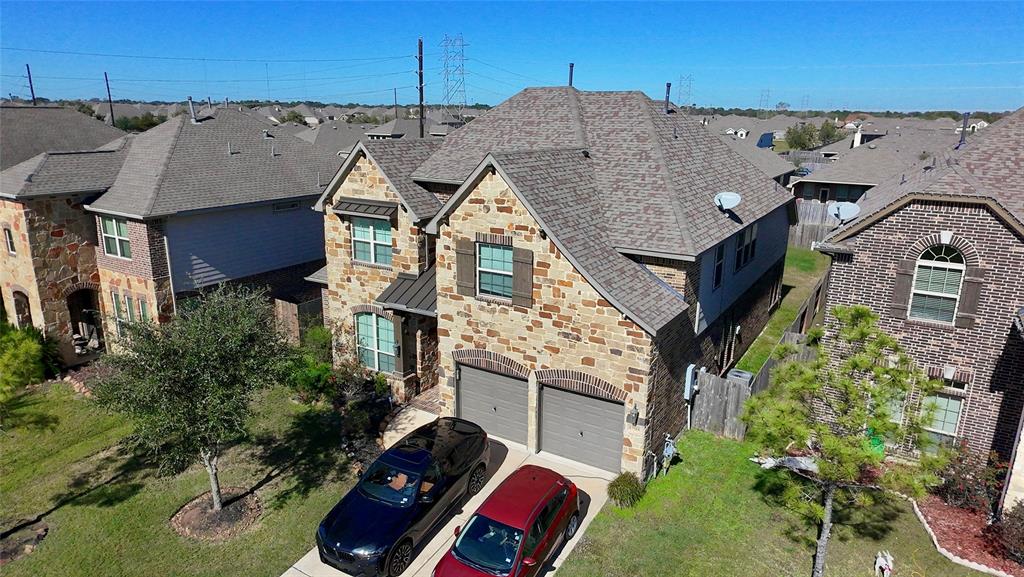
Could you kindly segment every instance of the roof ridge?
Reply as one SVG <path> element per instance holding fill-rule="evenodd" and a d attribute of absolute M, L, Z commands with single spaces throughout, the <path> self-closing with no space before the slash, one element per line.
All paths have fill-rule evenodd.
<path fill-rule="evenodd" d="M 686 220 L 682 208 L 675 197 L 675 183 L 668 165 L 664 149 L 661 144 L 660 138 L 652 116 L 654 111 L 650 103 L 654 102 L 640 91 L 633 91 L 634 96 L 639 100 L 641 105 L 645 110 L 643 117 L 646 127 L 651 138 L 651 144 L 657 160 L 659 172 L 665 180 L 666 187 L 671 196 L 669 202 L 679 233 L 686 238 L 691 248 L 695 244 L 692 232 L 683 224 Z"/>
<path fill-rule="evenodd" d="M 586 148 L 588 143 L 583 124 L 582 113 L 577 91 L 575 89 L 567 90 L 567 95 L 570 103 L 571 119 L 574 131 L 579 142 L 582 147 Z"/>
<path fill-rule="evenodd" d="M 167 172 L 167 168 L 177 146 L 181 132 L 185 124 L 184 115 L 178 115 L 178 125 L 175 131 L 169 148 L 160 166 L 156 181 L 153 188 L 154 192 L 148 202 L 143 212 L 143 216 L 148 216 L 151 212 L 161 194 L 161 187 Z"/>

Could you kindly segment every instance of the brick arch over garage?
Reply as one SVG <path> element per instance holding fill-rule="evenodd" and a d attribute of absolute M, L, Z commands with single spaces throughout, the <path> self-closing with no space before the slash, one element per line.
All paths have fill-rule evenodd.
<path fill-rule="evenodd" d="M 560 369 L 539 369 L 534 373 L 538 383 L 544 385 L 618 402 L 625 402 L 626 398 L 625 391 L 600 378 L 588 373 L 574 370 Z"/>
<path fill-rule="evenodd" d="M 942 242 L 941 233 L 936 233 L 919 238 L 911 247 L 905 257 L 906 259 L 916 261 L 924 251 L 931 247 L 939 245 L 946 245 L 951 246 L 960 251 L 965 260 L 965 265 L 971 267 L 980 267 L 980 257 L 977 251 L 971 242 L 961 236 L 953 234 L 949 242 Z"/>
<path fill-rule="evenodd" d="M 452 352 L 454 362 L 521 379 L 528 379 L 529 372 L 526 366 L 506 356 L 484 349 L 459 349 Z"/>
<path fill-rule="evenodd" d="M 87 281 L 82 282 L 76 282 L 64 288 L 61 292 L 61 298 L 66 298 L 73 293 L 83 289 L 96 291 L 98 294 L 100 291 L 100 287 L 98 283 Z"/>

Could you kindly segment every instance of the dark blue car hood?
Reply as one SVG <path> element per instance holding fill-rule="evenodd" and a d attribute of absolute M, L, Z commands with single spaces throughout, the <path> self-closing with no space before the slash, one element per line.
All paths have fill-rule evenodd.
<path fill-rule="evenodd" d="M 358 488 L 352 488 L 349 492 L 331 511 L 321 523 L 322 533 L 327 545 L 351 552 L 359 548 L 375 550 L 393 545 L 411 524 L 418 505 L 414 504 L 406 508 L 395 507 L 363 495 Z"/>

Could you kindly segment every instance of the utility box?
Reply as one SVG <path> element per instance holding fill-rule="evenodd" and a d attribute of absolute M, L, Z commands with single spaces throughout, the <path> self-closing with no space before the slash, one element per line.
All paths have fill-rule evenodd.
<path fill-rule="evenodd" d="M 730 381 L 739 383 L 750 386 L 755 376 L 753 373 L 735 368 L 728 371 L 726 379 Z"/>

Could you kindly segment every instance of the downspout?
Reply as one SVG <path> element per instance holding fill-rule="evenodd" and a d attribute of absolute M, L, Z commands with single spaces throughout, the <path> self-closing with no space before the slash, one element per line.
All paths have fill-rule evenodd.
<path fill-rule="evenodd" d="M 167 277 L 170 285 L 171 298 L 173 315 L 177 315 L 175 290 L 174 287 L 173 276 L 171 273 L 172 268 L 169 253 L 169 247 L 166 235 L 163 236 L 163 241 L 165 252 L 165 258 L 167 262 L 168 269 L 168 273 Z"/>

